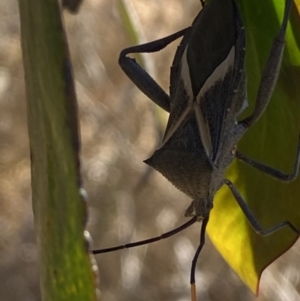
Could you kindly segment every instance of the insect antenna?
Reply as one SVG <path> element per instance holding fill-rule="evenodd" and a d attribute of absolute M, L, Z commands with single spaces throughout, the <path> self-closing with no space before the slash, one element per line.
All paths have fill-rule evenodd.
<path fill-rule="evenodd" d="M 198 259 L 202 249 L 205 243 L 205 234 L 207 225 L 209 220 L 209 216 L 205 218 L 204 218 L 202 222 L 200 234 L 200 242 L 193 259 L 192 262 L 190 278 L 191 290 L 191 299 L 192 301 L 196 301 L 196 291 L 195 276 L 195 272 Z"/>
<path fill-rule="evenodd" d="M 94 250 L 91 252 L 94 254 L 98 254 L 111 252 L 119 250 L 131 248 L 143 245 L 152 243 L 172 236 L 184 230 L 189 227 L 196 222 L 197 222 L 198 219 L 195 215 L 194 217 L 189 220 L 189 221 L 174 229 L 161 235 L 152 238 L 139 241 L 122 245 L 117 246 L 109 248 Z M 202 225 L 201 232 L 202 234 L 202 229 L 203 227 Z"/>

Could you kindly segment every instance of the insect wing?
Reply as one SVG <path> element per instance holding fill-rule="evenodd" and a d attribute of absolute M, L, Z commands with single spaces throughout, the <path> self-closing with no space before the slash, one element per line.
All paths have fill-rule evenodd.
<path fill-rule="evenodd" d="M 239 83 L 243 75 L 245 37 L 239 12 L 234 2 L 230 0 L 224 1 L 213 1 L 204 8 L 195 20 L 190 30 L 183 39 L 173 63 L 171 74 L 171 86 L 170 90 L 171 100 L 171 111 L 163 143 L 167 142 L 177 129 L 190 117 L 189 113 L 194 112 L 197 122 L 198 132 L 207 157 L 214 161 L 217 156 L 224 128 L 226 116 L 229 111 L 240 109 L 244 105 L 232 103 L 234 99 L 241 103 L 240 98 L 234 97 L 235 90 L 239 88 Z"/>

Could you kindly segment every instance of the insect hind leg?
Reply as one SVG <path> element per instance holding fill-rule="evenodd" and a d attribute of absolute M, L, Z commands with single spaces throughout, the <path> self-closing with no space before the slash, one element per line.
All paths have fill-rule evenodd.
<path fill-rule="evenodd" d="M 265 110 L 268 105 L 278 79 L 279 72 L 280 70 L 285 43 L 285 38 L 287 25 L 291 10 L 293 0 L 286 0 L 284 15 L 282 23 L 278 34 L 274 40 L 271 48 L 270 53 L 264 68 L 259 87 L 256 99 L 255 107 L 253 113 L 248 117 L 238 122 L 248 128 L 254 124 L 261 116 Z"/>
<path fill-rule="evenodd" d="M 174 41 L 184 35 L 188 28 L 186 28 L 171 35 L 161 39 L 151 42 L 127 48 L 121 51 L 119 59 L 119 64 L 125 73 L 138 88 L 155 103 L 166 111 L 170 113 L 170 100 L 168 95 L 144 69 L 137 63 L 135 59 L 126 56 L 129 54 L 140 53 L 149 53 L 156 52 L 161 50 Z"/>

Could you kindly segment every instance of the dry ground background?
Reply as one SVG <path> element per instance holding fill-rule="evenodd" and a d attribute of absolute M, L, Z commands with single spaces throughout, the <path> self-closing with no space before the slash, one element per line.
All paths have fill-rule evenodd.
<path fill-rule="evenodd" d="M 167 116 L 153 106 L 131 83 L 121 71 L 117 63 L 118 53 L 131 42 L 120 18 L 117 1 L 85 0 L 78 15 L 65 14 L 68 34 L 76 78 L 81 124 L 82 150 L 82 168 L 84 176 L 84 186 L 89 196 L 89 229 L 96 247 L 106 247 L 156 235 L 184 222 L 183 213 L 190 201 L 157 173 L 153 172 L 146 178 L 147 168 L 142 161 L 150 156 L 159 140 L 160 133 Z M 0 291 L 1 301 L 40 301 L 38 278 L 37 255 L 35 244 L 30 188 L 30 172 L 22 59 L 20 50 L 18 9 L 16 1 L 2 0 L 0 4 Z M 198 242 L 199 226 L 196 225 L 173 238 L 152 245 L 126 251 L 97 256 L 100 276 L 100 287 L 103 301 L 189 300 L 189 280 L 190 262 Z M 199 300 L 264 301 L 300 301 L 299 243 L 267 270 L 262 277 L 260 297 L 256 299 L 231 270 L 208 241 L 198 264 L 197 279 Z M 139 19 L 140 38 L 149 41 L 165 36 L 190 24 L 201 7 L 197 0 L 150 0 L 132 0 L 133 7 Z M 164 51 L 148 57 L 149 67 L 164 88 L 168 89 L 169 69 L 176 44 Z"/>

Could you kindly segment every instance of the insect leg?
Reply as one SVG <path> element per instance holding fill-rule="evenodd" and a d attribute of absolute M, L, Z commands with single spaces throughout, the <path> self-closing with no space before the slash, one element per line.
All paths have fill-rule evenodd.
<path fill-rule="evenodd" d="M 285 173 L 269 166 L 251 159 L 238 151 L 237 150 L 236 155 L 237 159 L 241 160 L 248 164 L 264 173 L 265 173 L 281 181 L 286 182 L 290 182 L 296 179 L 298 175 L 300 163 L 300 137 L 299 135 L 298 142 L 298 147 L 297 152 L 296 159 L 294 163 L 294 168 L 292 173 L 290 174 Z"/>
<path fill-rule="evenodd" d="M 277 36 L 274 40 L 270 53 L 265 66 L 263 72 L 257 95 L 254 111 L 250 116 L 239 122 L 248 127 L 254 124 L 261 116 L 268 105 L 276 84 L 278 77 L 281 65 L 282 59 L 285 43 L 285 37 L 287 25 L 291 10 L 293 0 L 286 0 L 285 9 L 283 20 L 281 27 Z"/>
<path fill-rule="evenodd" d="M 297 234 L 300 235 L 300 231 L 290 222 L 288 221 L 284 221 L 280 222 L 273 226 L 265 230 L 262 227 L 256 219 L 255 217 L 236 188 L 230 180 L 226 179 L 224 179 L 223 183 L 227 185 L 230 189 L 237 202 L 253 228 L 257 233 L 263 236 L 266 236 L 271 234 L 282 228 L 287 226 L 293 231 Z"/>
<path fill-rule="evenodd" d="M 168 112 L 170 111 L 170 103 L 169 96 L 165 92 L 145 70 L 137 63 L 135 59 L 126 56 L 129 54 L 136 53 L 148 53 L 160 51 L 172 42 L 184 35 L 188 28 L 186 28 L 171 35 L 161 39 L 152 42 L 131 47 L 125 49 L 121 51 L 119 59 L 119 64 L 125 73 L 138 88 L 154 102 L 159 106 Z"/>

